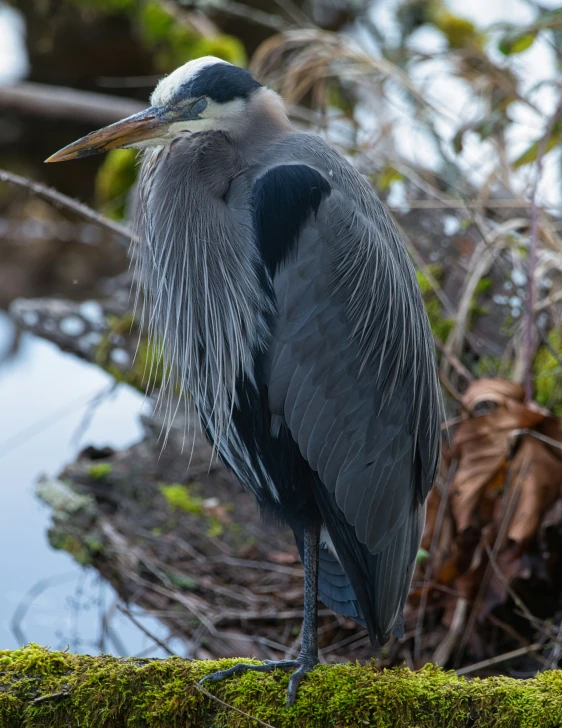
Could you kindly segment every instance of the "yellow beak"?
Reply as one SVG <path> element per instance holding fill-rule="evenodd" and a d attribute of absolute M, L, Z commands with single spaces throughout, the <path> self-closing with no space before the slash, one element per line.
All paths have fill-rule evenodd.
<path fill-rule="evenodd" d="M 133 146 L 142 142 L 158 136 L 160 130 L 170 124 L 170 119 L 165 118 L 161 110 L 156 107 L 152 107 L 99 130 L 93 132 L 63 148 L 45 160 L 47 163 L 64 161 L 89 156 L 118 148 Z"/>

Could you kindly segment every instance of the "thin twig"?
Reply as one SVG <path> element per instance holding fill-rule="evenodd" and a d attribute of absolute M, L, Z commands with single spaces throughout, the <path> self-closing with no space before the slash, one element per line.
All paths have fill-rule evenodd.
<path fill-rule="evenodd" d="M 62 691 L 60 692 L 54 693 L 36 698 L 30 702 L 34 705 L 38 705 L 45 702 L 59 699 L 67 697 L 71 694 L 67 691 Z"/>
<path fill-rule="evenodd" d="M 447 474 L 447 478 L 440 498 L 439 506 L 434 526 L 430 548 L 430 553 L 433 558 L 429 561 L 427 571 L 424 576 L 424 580 L 430 583 L 433 573 L 433 560 L 441 532 L 447 506 L 450 487 L 454 479 L 458 465 L 458 459 L 454 459 L 451 463 Z M 418 663 L 421 653 L 421 640 L 425 613 L 430 586 L 428 585 L 422 592 L 420 603 L 418 610 L 414 646 L 414 660 Z"/>
<path fill-rule="evenodd" d="M 525 209 L 531 207 L 531 203 L 527 201 L 521 201 L 516 199 L 510 200 L 470 200 L 464 201 L 451 198 L 440 200 L 408 199 L 402 205 L 388 206 L 390 210 L 398 212 L 403 212 L 405 207 L 412 209 L 457 209 L 461 210 L 468 209 L 505 209 L 509 210 L 514 209 Z"/>
<path fill-rule="evenodd" d="M 509 433 L 509 438 L 514 438 L 518 437 L 522 435 L 527 435 L 532 437 L 555 449 L 562 450 L 562 443 L 538 432 L 527 428 L 523 428 L 514 430 Z"/>
<path fill-rule="evenodd" d="M 77 201 L 49 187 L 3 169 L 0 169 L 0 181 L 15 185 L 23 188 L 47 200 L 57 207 L 61 207 L 69 210 L 111 232 L 123 237 L 129 242 L 131 238 L 131 232 L 129 228 L 107 218 L 83 203 Z"/>
<path fill-rule="evenodd" d="M 535 616 L 529 609 L 513 589 L 502 572 L 497 563 L 494 555 L 489 546 L 485 546 L 489 559 L 489 563 L 493 570 L 496 576 L 502 584 L 514 602 L 519 608 L 521 616 L 524 616 L 542 634 L 549 639 L 552 639 L 557 645 L 560 641 L 554 637 L 550 628 L 544 626 L 544 622 Z"/>
<path fill-rule="evenodd" d="M 197 683 L 193 683 L 192 686 L 200 692 L 213 700 L 230 709 L 254 721 L 258 724 L 267 728 L 276 728 L 270 724 L 263 721 L 227 703 L 219 698 L 208 691 L 203 687 Z"/>
<path fill-rule="evenodd" d="M 281 32 L 288 29 L 290 26 L 281 16 L 270 13 L 234 0 L 230 0 L 226 3 L 219 0 L 207 0 L 207 8 L 212 11 L 216 11 L 226 15 L 242 19 L 247 22 L 262 26 L 276 32 Z M 183 4 L 188 7 L 196 4 L 195 0 L 188 0 Z"/>
<path fill-rule="evenodd" d="M 244 568 L 248 568 L 271 571 L 290 576 L 302 577 L 303 573 L 302 568 L 290 567 L 271 563 L 271 562 L 241 559 L 227 556 L 227 557 L 216 558 L 210 559 L 210 562 L 230 565 Z"/>
<path fill-rule="evenodd" d="M 457 666 L 461 659 L 477 620 L 480 608 L 484 600 L 491 576 L 492 570 L 496 571 L 495 557 L 503 544 L 505 537 L 519 498 L 520 485 L 528 471 L 529 463 L 525 462 L 526 468 L 514 484 L 512 481 L 512 452 L 508 457 L 509 463 L 504 482 L 505 510 L 502 517 L 492 550 L 485 544 L 488 555 L 488 561 L 477 592 L 467 624 L 458 648 L 455 662 Z"/>
<path fill-rule="evenodd" d="M 522 647 L 487 659 L 460 669 L 456 671 L 458 676 L 469 674 L 502 662 L 529 654 L 538 650 L 547 648 L 549 645 L 545 643 L 535 643 L 528 646 Z"/>
<path fill-rule="evenodd" d="M 438 644 L 433 654 L 431 661 L 437 665 L 443 666 L 447 663 L 454 648 L 457 643 L 466 623 L 466 618 L 468 610 L 468 599 L 459 597 L 456 603 L 452 621 L 450 627 L 442 641 Z"/>
<path fill-rule="evenodd" d="M 130 610 L 119 604 L 117 607 L 118 611 L 127 616 L 130 621 L 146 636 L 165 651 L 169 656 L 173 657 L 177 656 L 168 646 L 168 645 L 160 640 L 157 636 L 152 633 L 140 622 L 136 618 L 131 612 Z"/>

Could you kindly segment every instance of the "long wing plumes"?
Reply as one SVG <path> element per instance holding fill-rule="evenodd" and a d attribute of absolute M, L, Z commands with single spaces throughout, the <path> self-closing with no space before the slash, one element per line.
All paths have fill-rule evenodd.
<path fill-rule="evenodd" d="M 322 141 L 309 135 L 294 135 L 271 153 L 271 161 L 259 181 L 260 188 L 270 184 L 269 193 L 259 193 L 275 211 L 275 221 L 294 218 L 298 205 L 284 190 L 295 187 L 295 169 L 299 169 L 301 189 L 308 180 L 309 213 L 294 242 L 287 239 L 283 253 L 276 230 L 261 231 L 263 249 L 273 242 L 282 253 L 273 278 L 277 309 L 274 343 L 271 350 L 268 391 L 271 412 L 284 420 L 303 457 L 317 475 L 316 500 L 336 552 L 349 579 L 373 639 L 385 640 L 390 632 L 400 628 L 402 611 L 422 530 L 425 497 L 433 482 L 439 457 L 439 392 L 431 333 L 412 265 L 388 214 L 362 177 Z M 284 225 L 287 238 L 294 232 Z"/>

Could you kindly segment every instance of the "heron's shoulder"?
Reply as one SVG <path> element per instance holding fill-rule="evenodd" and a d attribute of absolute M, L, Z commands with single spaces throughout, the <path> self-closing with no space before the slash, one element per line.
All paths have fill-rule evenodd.
<path fill-rule="evenodd" d="M 299 165 L 309 167 L 319 173 L 332 183 L 337 182 L 334 173 L 347 164 L 346 160 L 322 138 L 314 134 L 308 133 L 293 132 L 284 136 L 265 151 L 256 166 L 254 172 L 256 178 L 260 177 L 273 168 L 280 166 Z"/>

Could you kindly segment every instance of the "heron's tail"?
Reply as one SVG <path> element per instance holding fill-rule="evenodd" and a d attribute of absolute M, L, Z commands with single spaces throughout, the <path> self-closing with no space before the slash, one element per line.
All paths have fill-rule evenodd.
<path fill-rule="evenodd" d="M 347 614 L 366 626 L 372 645 L 383 645 L 393 633 L 400 637 L 403 632 L 403 610 L 414 570 L 416 557 L 425 519 L 425 507 L 413 501 L 412 508 L 390 542 L 381 552 L 373 554 L 358 540 L 354 530 L 338 507 L 333 495 L 319 482 L 315 495 L 324 523 L 331 538 L 337 559 L 329 552 L 322 555 L 323 588 L 319 590 L 322 600 L 340 614 Z M 328 568 L 333 572 L 327 580 Z M 340 611 L 339 606 L 344 607 L 348 612 Z M 349 613 L 354 608 L 357 616 Z M 342 597 L 341 603 L 337 598 L 340 593 Z M 342 573 L 348 583 L 342 580 Z M 333 584 L 337 579 L 339 586 Z"/>

